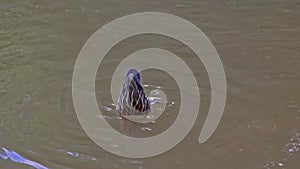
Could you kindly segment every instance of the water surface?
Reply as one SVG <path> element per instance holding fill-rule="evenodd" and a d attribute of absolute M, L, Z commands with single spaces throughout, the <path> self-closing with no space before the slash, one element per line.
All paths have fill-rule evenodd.
<path fill-rule="evenodd" d="M 1 0 L 0 5 L 0 140 L 1 154 L 7 149 L 34 163 L 50 168 L 66 169 L 95 168 L 150 169 L 155 168 L 192 169 L 243 168 L 247 169 L 260 168 L 280 168 L 295 169 L 300 167 L 300 70 L 300 25 L 299 21 L 300 11 L 300 4 L 298 0 L 255 0 L 251 1 L 241 0 L 220 1 L 203 0 L 149 1 L 144 0 L 122 1 L 115 0 L 41 1 L 31 0 L 15 1 Z M 148 92 L 158 87 L 168 95 L 168 105 L 165 113 L 153 124 L 138 125 L 116 117 L 109 91 L 110 81 L 109 75 L 123 58 L 137 50 L 150 47 L 157 47 L 169 50 L 180 56 L 195 72 L 201 95 L 201 104 L 200 113 L 194 127 L 187 137 L 175 148 L 159 156 L 146 159 L 132 159 L 115 156 L 98 147 L 85 133 L 78 122 L 73 106 L 71 94 L 72 71 L 79 52 L 84 43 L 97 29 L 116 18 L 129 14 L 147 11 L 165 12 L 179 16 L 188 20 L 199 27 L 210 39 L 218 51 L 225 68 L 228 86 L 227 102 L 223 118 L 215 133 L 206 143 L 200 145 L 197 140 L 207 114 L 210 100 L 210 87 L 207 72 L 195 55 L 185 46 L 176 40 L 159 36 L 136 36 L 123 41 L 111 50 L 105 58 L 97 75 L 96 88 L 99 107 L 105 112 L 105 117 L 114 128 L 127 135 L 137 137 L 148 137 L 163 132 L 175 121 L 180 102 L 177 83 L 171 77 L 156 70 L 142 71 L 142 80 Z M 19 163 L 13 158 L 0 158 L 0 168 L 10 168 L 19 169 L 36 167 L 25 163 Z"/>

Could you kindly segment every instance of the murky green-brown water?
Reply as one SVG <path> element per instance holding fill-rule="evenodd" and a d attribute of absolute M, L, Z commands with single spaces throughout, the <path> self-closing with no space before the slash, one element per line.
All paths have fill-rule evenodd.
<path fill-rule="evenodd" d="M 300 2 L 296 0 L 261 0 L 199 1 L 195 0 L 157 1 L 78 0 L 52 1 L 24 0 L 16 1 L 0 0 L 0 146 L 16 152 L 25 158 L 43 165 L 48 168 L 61 169 L 105 168 L 140 169 L 165 168 L 177 169 L 181 168 L 198 169 L 272 168 L 298 169 L 300 165 L 300 27 L 299 19 L 300 13 Z M 170 50 L 179 55 L 195 71 L 201 95 L 201 104 L 200 113 L 194 127 L 187 137 L 176 147 L 160 156 L 144 159 L 132 159 L 119 157 L 106 152 L 91 141 L 80 126 L 73 108 L 71 86 L 73 68 L 79 52 L 86 40 L 99 28 L 109 22 L 124 15 L 146 11 L 164 12 L 177 15 L 188 20 L 199 27 L 210 39 L 218 51 L 225 68 L 228 86 L 228 94 L 226 108 L 221 122 L 213 136 L 204 144 L 198 144 L 199 134 L 208 110 L 210 97 L 210 87 L 207 74 L 202 64 L 190 50 L 177 41 L 165 37 L 144 35 L 130 38 L 117 45 L 108 55 L 102 64 L 97 77 L 96 88 L 99 106 L 106 111 L 107 119 L 111 125 L 125 134 L 136 137 L 147 137 L 162 132 L 172 124 L 176 117 L 176 111 L 180 103 L 178 99 L 178 87 L 173 79 L 166 75 L 159 75 L 154 70 L 143 72 L 143 83 L 149 85 L 146 90 L 159 87 L 167 93 L 170 101 L 167 111 L 155 124 L 145 125 L 137 125 L 117 118 L 112 103 L 109 90 L 110 78 L 106 72 L 112 72 L 122 58 L 137 50 L 150 47 L 158 47 Z M 10 159 L 0 158 L 0 168 L 29 168 L 31 166 L 14 162 Z"/>

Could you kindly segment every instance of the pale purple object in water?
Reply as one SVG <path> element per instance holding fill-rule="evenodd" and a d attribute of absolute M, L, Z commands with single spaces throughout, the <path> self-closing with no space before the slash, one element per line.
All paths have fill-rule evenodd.
<path fill-rule="evenodd" d="M 5 160 L 9 159 L 14 162 L 19 163 L 26 164 L 31 166 L 37 169 L 48 169 L 48 168 L 38 163 L 27 159 L 23 157 L 17 153 L 13 151 L 11 151 L 5 148 L 3 148 L 1 149 L 5 152 L 0 152 L 0 157 Z"/>

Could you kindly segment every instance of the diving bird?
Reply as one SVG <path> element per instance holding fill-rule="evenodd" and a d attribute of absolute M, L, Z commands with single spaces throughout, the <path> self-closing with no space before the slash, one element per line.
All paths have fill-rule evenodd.
<path fill-rule="evenodd" d="M 150 110 L 150 104 L 149 100 L 146 95 L 140 81 L 140 73 L 135 69 L 130 69 L 127 74 L 125 80 L 125 81 L 121 89 L 120 94 L 116 108 L 119 115 L 123 116 L 132 115 L 143 115 L 147 114 Z"/>

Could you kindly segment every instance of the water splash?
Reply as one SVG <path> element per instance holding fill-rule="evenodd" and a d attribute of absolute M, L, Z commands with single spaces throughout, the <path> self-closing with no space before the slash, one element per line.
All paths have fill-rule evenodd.
<path fill-rule="evenodd" d="M 0 152 L 0 158 L 4 159 L 5 160 L 9 159 L 14 162 L 28 165 L 33 167 L 37 169 L 48 169 L 48 168 L 38 163 L 27 159 L 23 157 L 14 151 L 11 151 L 3 147 L 3 149 L 2 147 L 3 152 Z"/>
<path fill-rule="evenodd" d="M 149 127 L 141 127 L 141 130 L 146 131 L 151 131 L 153 130 Z"/>
<path fill-rule="evenodd" d="M 300 132 L 297 132 L 294 130 L 293 129 L 292 136 L 289 140 L 289 142 L 285 145 L 284 149 L 284 153 L 285 152 L 289 155 L 293 155 L 300 150 Z"/>
<path fill-rule="evenodd" d="M 60 149 L 56 151 L 61 152 L 67 154 L 67 155 L 75 157 L 80 159 L 92 161 L 98 160 L 94 157 L 88 156 L 88 155 L 76 152 L 69 151 L 61 149 Z"/>
<path fill-rule="evenodd" d="M 266 161 L 265 165 L 264 163 L 264 168 L 268 169 L 275 168 L 284 168 L 284 163 L 287 163 L 290 156 L 292 156 L 300 150 L 300 132 L 295 131 L 297 130 L 292 130 L 291 137 L 288 142 L 288 143 L 284 145 L 283 152 L 285 153 L 282 158 L 281 160 L 277 161 Z"/>
<path fill-rule="evenodd" d="M 278 168 L 283 168 L 284 164 L 281 162 L 276 163 L 275 161 L 268 161 L 264 164 L 264 168 L 269 169 L 277 167 L 277 168 L 280 167 Z"/>
<path fill-rule="evenodd" d="M 164 104 L 163 98 L 155 97 L 149 97 L 148 99 L 150 103 L 150 105 L 153 105 L 159 103 L 160 104 Z"/>

